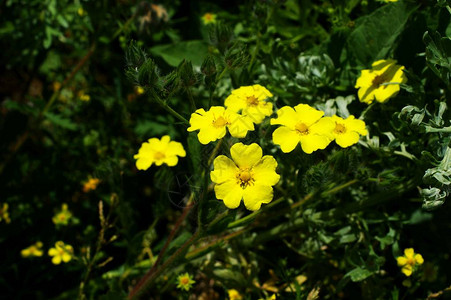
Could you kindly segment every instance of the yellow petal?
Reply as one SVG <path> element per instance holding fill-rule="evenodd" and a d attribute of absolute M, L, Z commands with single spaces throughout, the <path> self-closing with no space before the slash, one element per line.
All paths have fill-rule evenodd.
<path fill-rule="evenodd" d="M 424 260 L 421 254 L 415 254 L 414 258 L 415 258 L 416 263 L 420 265 L 424 263 Z"/>
<path fill-rule="evenodd" d="M 317 122 L 324 115 L 323 111 L 316 110 L 316 109 L 306 104 L 300 104 L 294 107 L 298 116 L 298 120 L 305 124 L 309 126 Z"/>
<path fill-rule="evenodd" d="M 254 211 L 260 209 L 261 205 L 267 203 L 271 202 L 273 198 L 273 189 L 271 186 L 255 184 L 256 185 L 251 185 L 245 188 L 243 197 L 244 199 L 244 203 L 247 209 Z"/>
<path fill-rule="evenodd" d="M 177 165 L 178 161 L 178 157 L 176 156 L 167 156 L 163 161 L 162 159 L 162 163 L 166 163 L 169 167 L 173 167 L 173 166 Z"/>
<path fill-rule="evenodd" d="M 361 135 L 365 135 L 368 133 L 365 122 L 363 120 L 355 119 L 355 117 L 351 115 L 345 120 L 344 121 L 345 124 L 347 129 L 354 131 L 360 134 Z"/>
<path fill-rule="evenodd" d="M 273 111 L 273 107 L 272 103 L 270 103 L 262 101 L 258 106 L 251 106 L 244 109 L 243 108 L 242 114 L 249 117 L 252 121 L 252 122 L 256 124 L 260 124 L 264 119 L 266 116 L 270 116 L 271 115 Z"/>
<path fill-rule="evenodd" d="M 398 258 L 397 256 L 397 262 L 398 266 L 403 266 L 407 264 L 407 258 L 403 256 L 399 256 Z"/>
<path fill-rule="evenodd" d="M 410 276 L 412 273 L 412 266 L 407 264 L 408 265 L 406 265 L 401 269 L 402 273 L 403 273 L 407 276 Z"/>
<path fill-rule="evenodd" d="M 31 252 L 29 249 L 30 248 L 26 248 L 26 249 L 21 250 L 21 255 L 22 257 L 26 257 L 30 256 Z"/>
<path fill-rule="evenodd" d="M 189 122 L 191 126 L 187 129 L 189 132 L 197 130 L 209 124 L 213 121 L 212 116 L 208 116 L 205 110 L 201 108 L 202 109 L 197 109 L 193 114 L 192 112 Z"/>
<path fill-rule="evenodd" d="M 205 127 L 199 130 L 198 137 L 200 143 L 205 144 L 215 141 L 224 137 L 226 133 L 226 127 L 224 126 L 225 127 L 216 128 L 212 126 L 208 127 Z"/>
<path fill-rule="evenodd" d="M 246 107 L 246 105 L 245 98 L 239 96 L 239 95 L 232 94 L 226 98 L 224 104 L 227 108 L 228 109 L 232 110 L 230 111 L 238 112 L 244 108 Z"/>
<path fill-rule="evenodd" d="M 231 124 L 227 126 L 231 136 L 238 138 L 244 138 L 247 134 L 248 131 L 252 131 L 255 129 L 253 121 L 249 117 L 236 114 L 232 116 L 230 116 L 230 118 Z"/>
<path fill-rule="evenodd" d="M 361 87 L 358 91 L 358 97 L 360 101 L 365 103 L 370 104 L 374 101 L 375 97 L 375 93 L 376 89 L 372 86 L 368 86 L 370 87 Z"/>
<path fill-rule="evenodd" d="M 219 155 L 221 156 L 216 157 L 213 163 L 214 167 L 214 169 L 210 174 L 210 175 L 212 182 L 219 184 L 230 180 L 235 180 L 238 169 L 234 162 L 230 159 L 223 155 Z"/>
<path fill-rule="evenodd" d="M 185 157 L 186 155 L 186 151 L 185 151 L 183 146 L 181 143 L 173 141 L 171 141 L 170 143 L 169 141 L 168 147 L 166 153 L 169 156 L 176 155 L 181 157 Z"/>
<path fill-rule="evenodd" d="M 278 118 L 273 118 L 270 120 L 270 124 L 273 125 L 283 125 L 291 129 L 294 129 L 296 124 L 300 121 L 298 115 L 295 110 L 291 107 L 287 106 L 285 106 L 281 108 L 277 111 Z"/>
<path fill-rule="evenodd" d="M 262 157 L 262 149 L 258 144 L 254 143 L 250 145 L 245 145 L 241 143 L 236 143 L 231 147 L 230 151 L 232 159 L 239 168 L 244 169 L 249 168 L 255 165 Z"/>
<path fill-rule="evenodd" d="M 364 87 L 368 87 L 372 85 L 372 82 L 375 76 L 375 74 L 370 70 L 362 70 L 361 72 L 361 76 L 357 79 L 356 83 L 355 88 Z"/>
<path fill-rule="evenodd" d="M 243 196 L 243 189 L 239 186 L 235 180 L 230 180 L 220 184 L 216 184 L 214 188 L 217 199 L 223 200 L 224 203 L 228 208 L 233 209 L 237 208 L 240 204 L 241 200 Z"/>
<path fill-rule="evenodd" d="M 61 257 L 58 255 L 54 256 L 52 259 L 52 263 L 56 265 L 60 264 L 61 262 Z"/>
<path fill-rule="evenodd" d="M 414 249 L 412 248 L 406 248 L 404 251 L 405 257 L 408 259 L 413 259 L 414 257 Z"/>
<path fill-rule="evenodd" d="M 254 174 L 253 177 L 255 181 L 255 184 L 272 186 L 278 183 L 280 176 L 275 172 L 277 165 L 277 161 L 272 156 L 266 155 L 252 168 Z"/>
<path fill-rule="evenodd" d="M 70 261 L 72 257 L 71 256 L 70 254 L 66 253 L 65 252 L 62 256 L 62 260 L 66 263 Z"/>
<path fill-rule="evenodd" d="M 327 136 L 310 134 L 309 135 L 303 136 L 300 137 L 300 141 L 302 149 L 305 153 L 310 154 L 314 151 L 315 151 L 319 149 L 324 149 L 328 146 L 331 141 Z"/>
<path fill-rule="evenodd" d="M 281 149 L 284 153 L 287 153 L 293 151 L 296 147 L 299 142 L 299 136 L 295 131 L 288 128 L 289 127 L 281 126 L 274 131 L 272 135 L 274 144 L 280 145 Z"/>
<path fill-rule="evenodd" d="M 50 248 L 48 251 L 48 255 L 50 256 L 54 256 L 58 255 L 58 252 L 56 248 Z"/>
<path fill-rule="evenodd" d="M 148 156 L 142 157 L 135 155 L 134 158 L 137 159 L 136 164 L 137 169 L 140 170 L 147 170 L 151 166 L 154 161 L 153 156 Z"/>
<path fill-rule="evenodd" d="M 346 148 L 357 143 L 359 141 L 360 137 L 358 133 L 351 131 L 350 133 L 349 131 L 343 134 L 337 135 L 336 134 L 335 140 L 337 144 L 343 148 Z"/>
<path fill-rule="evenodd" d="M 376 101 L 383 103 L 387 101 L 390 98 L 394 97 L 400 90 L 400 86 L 397 84 L 389 84 L 387 85 L 381 86 L 378 88 L 374 90 L 374 93 Z"/>
<path fill-rule="evenodd" d="M 326 117 L 319 119 L 316 123 L 312 124 L 309 128 L 309 132 L 312 134 L 325 136 L 331 140 L 333 140 L 334 136 L 333 135 L 333 129 L 334 131 L 336 125 L 334 121 L 329 117 Z M 323 149 L 325 148 L 320 148 Z"/>

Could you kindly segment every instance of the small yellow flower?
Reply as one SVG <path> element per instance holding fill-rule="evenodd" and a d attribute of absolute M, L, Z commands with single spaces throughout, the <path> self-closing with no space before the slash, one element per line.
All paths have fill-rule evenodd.
<path fill-rule="evenodd" d="M 215 141 L 224 137 L 226 133 L 226 127 L 232 136 L 238 138 L 244 138 L 249 130 L 254 130 L 254 125 L 250 119 L 244 116 L 242 116 L 231 110 L 220 106 L 212 106 L 208 112 L 203 109 L 198 109 L 193 113 L 191 114 L 190 123 L 191 127 L 187 129 L 189 132 L 199 130 L 198 137 L 200 143 L 205 144 Z"/>
<path fill-rule="evenodd" d="M 143 87 L 139 86 L 135 86 L 135 94 L 137 95 L 141 95 L 145 93 L 145 89 Z"/>
<path fill-rule="evenodd" d="M 68 205 L 64 203 L 62 206 L 61 210 L 57 213 L 56 213 L 52 219 L 53 223 L 56 225 L 68 225 L 69 222 L 72 216 L 72 214 L 68 209 Z"/>
<path fill-rule="evenodd" d="M 185 157 L 186 153 L 181 143 L 173 141 L 170 141 L 170 137 L 168 135 L 164 135 L 160 140 L 156 138 L 152 138 L 147 141 L 149 142 L 144 142 L 139 150 L 138 154 L 134 155 L 134 158 L 137 159 L 136 165 L 139 170 L 147 170 L 154 162 L 156 166 L 160 166 L 164 163 L 171 167 L 176 165 L 178 162 L 178 156 Z"/>
<path fill-rule="evenodd" d="M 208 13 L 207 11 L 201 18 L 203 22 L 206 26 L 208 24 L 212 24 L 216 23 L 216 21 L 217 15 L 213 13 Z"/>
<path fill-rule="evenodd" d="M 9 206 L 7 203 L 4 203 L 2 207 L 0 209 L 0 221 L 4 220 L 5 222 L 5 223 L 9 224 L 11 221 L 10 219 L 8 210 Z"/>
<path fill-rule="evenodd" d="M 21 251 L 21 256 L 25 258 L 33 256 L 38 257 L 42 256 L 43 254 L 43 249 L 42 251 L 43 243 L 40 241 L 39 241 L 34 244 L 22 250 Z"/>
<path fill-rule="evenodd" d="M 57 241 L 54 248 L 50 248 L 48 251 L 48 255 L 53 257 L 52 258 L 52 263 L 56 265 L 60 264 L 62 260 L 65 263 L 69 262 L 73 257 L 73 247 L 61 241 Z"/>
<path fill-rule="evenodd" d="M 381 0 L 386 3 L 392 2 L 396 2 L 399 0 Z"/>
<path fill-rule="evenodd" d="M 85 94 L 84 91 L 79 91 L 78 94 L 79 99 L 82 101 L 86 102 L 90 101 L 90 96 L 89 94 Z"/>
<path fill-rule="evenodd" d="M 89 178 L 83 185 L 83 192 L 86 193 L 90 191 L 95 190 L 100 182 L 100 179 L 96 178 Z"/>
<path fill-rule="evenodd" d="M 216 183 L 214 189 L 217 199 L 223 200 L 225 205 L 231 209 L 239 207 L 242 198 L 247 209 L 254 211 L 259 209 L 263 203 L 269 203 L 273 198 L 273 186 L 278 183 L 280 176 L 276 172 L 277 163 L 273 156 L 267 155 L 262 157 L 262 148 L 256 144 L 246 145 L 238 143 L 231 146 L 230 153 L 233 160 L 223 155 L 216 157 L 214 161 L 214 169 L 210 174 L 212 182 Z"/>
<path fill-rule="evenodd" d="M 361 75 L 357 80 L 355 88 L 359 88 L 358 95 L 360 101 L 369 104 L 376 100 L 377 102 L 384 103 L 390 98 L 395 96 L 399 92 L 401 83 L 407 82 L 407 79 L 403 71 L 405 66 L 396 65 L 396 61 L 390 59 L 388 60 L 381 60 L 377 61 L 372 64 L 372 69 L 368 70 L 366 69 L 361 71 Z"/>
<path fill-rule="evenodd" d="M 237 112 L 241 112 L 242 116 L 247 116 L 254 122 L 252 123 L 258 124 L 262 122 L 266 116 L 270 116 L 273 112 L 273 107 L 272 103 L 266 102 L 266 98 L 274 96 L 266 88 L 262 86 L 257 84 L 252 86 L 244 86 L 237 89 L 233 90 L 230 96 L 225 99 L 225 106 L 233 111 Z"/>
<path fill-rule="evenodd" d="M 285 106 L 278 110 L 278 117 L 271 119 L 271 125 L 282 125 L 273 132 L 273 143 L 280 145 L 282 151 L 286 153 L 293 151 L 299 142 L 303 151 L 309 154 L 319 149 L 325 149 L 334 138 L 332 132 L 335 127 L 335 123 L 329 118 L 322 118 L 324 112 L 315 109 L 305 104 L 299 104 L 293 108 L 288 106 Z"/>
<path fill-rule="evenodd" d="M 52 87 L 54 92 L 55 92 L 60 90 L 62 85 L 61 84 L 60 82 L 53 82 Z"/>
<path fill-rule="evenodd" d="M 397 262 L 398 266 L 402 267 L 401 271 L 407 276 L 411 276 L 416 266 L 424 263 L 424 260 L 421 254 L 415 254 L 413 248 L 408 248 L 404 250 L 404 256 L 401 256 L 397 257 Z"/>
<path fill-rule="evenodd" d="M 357 119 L 352 115 L 345 119 L 339 117 L 335 115 L 330 117 L 335 124 L 335 127 L 332 133 L 334 137 L 337 144 L 343 148 L 346 148 L 357 143 L 359 141 L 360 135 L 365 135 L 368 133 L 365 127 L 365 122 L 361 120 Z"/>
<path fill-rule="evenodd" d="M 231 289 L 226 292 L 228 292 L 228 296 L 230 300 L 242 300 L 243 298 L 241 294 L 236 290 L 235 289 Z"/>
<path fill-rule="evenodd" d="M 77 11 L 77 12 L 80 17 L 84 17 L 82 16 L 86 15 L 86 11 L 81 7 L 79 7 Z"/>
<path fill-rule="evenodd" d="M 186 273 L 182 274 L 177 277 L 177 288 L 181 289 L 182 290 L 189 291 L 195 282 L 190 274 Z"/>

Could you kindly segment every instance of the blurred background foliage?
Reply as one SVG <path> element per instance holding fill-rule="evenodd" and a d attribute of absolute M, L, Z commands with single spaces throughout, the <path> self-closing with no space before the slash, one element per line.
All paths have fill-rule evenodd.
<path fill-rule="evenodd" d="M 0 49 L 0 205 L 8 203 L 9 224 L 3 206 L 0 227 L 0 243 L 4 253 L 0 260 L 0 299 L 123 299 L 153 264 L 192 194 L 200 195 L 201 200 L 185 220 L 164 254 L 168 259 L 202 227 L 202 236 L 155 279 L 149 291 L 152 299 L 224 299 L 229 289 L 236 289 L 248 300 L 268 297 L 275 293 L 281 299 L 314 299 L 317 291 L 322 299 L 418 299 L 445 296 L 451 279 L 449 254 L 451 225 L 449 196 L 451 180 L 450 119 L 451 30 L 449 1 L 437 0 L 384 2 L 369 0 L 166 1 L 100 0 L 4 0 L 0 5 Z M 241 209 L 228 211 L 214 196 L 210 185 L 199 175 L 211 168 L 206 161 L 215 145 L 200 146 L 195 135 L 187 134 L 184 122 L 196 108 L 220 105 L 232 89 L 251 84 L 262 84 L 274 94 L 275 107 L 307 103 L 331 114 L 363 116 L 370 133 L 359 145 L 345 150 L 334 147 L 309 155 L 298 150 L 284 155 L 270 140 L 272 129 L 267 121 L 246 137 L 245 143 L 258 142 L 267 154 L 275 155 L 282 179 L 276 188 L 273 203 L 255 214 Z M 357 101 L 355 82 L 362 69 L 368 69 L 375 60 L 393 58 L 406 67 L 407 82 L 399 95 L 385 104 L 368 106 Z M 133 157 L 143 141 L 166 134 L 183 143 L 189 154 L 175 168 L 153 167 L 144 173 L 136 170 Z M 413 248 L 425 257 L 425 265 L 410 278 L 405 277 L 395 263 L 404 248 Z M 60 240 L 74 247 L 75 257 L 69 264 L 53 265 L 46 251 Z M 176 276 L 185 272 L 193 274 L 196 283 L 190 292 L 176 291 Z M 41 240 L 44 245 L 43 257 L 22 258 L 21 250 Z M 52 220 L 65 202 L 73 216 L 66 225 L 56 226 Z M 216 151 L 226 154 L 234 139 L 229 137 Z M 216 14 L 216 22 L 206 25 L 202 18 L 206 12 Z M 173 107 L 182 118 L 167 112 Z"/>

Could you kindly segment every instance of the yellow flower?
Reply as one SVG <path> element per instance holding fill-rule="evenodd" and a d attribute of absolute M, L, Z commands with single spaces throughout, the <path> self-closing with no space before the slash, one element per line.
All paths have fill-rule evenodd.
<path fill-rule="evenodd" d="M 357 119 L 352 115 L 345 119 L 339 117 L 335 115 L 330 117 L 335 124 L 335 127 L 332 133 L 334 137 L 337 144 L 343 148 L 346 148 L 357 143 L 359 141 L 360 135 L 365 135 L 368 133 L 365 127 L 365 122 L 361 120 Z"/>
<path fill-rule="evenodd" d="M 390 59 L 388 60 L 380 60 L 373 63 L 371 70 L 362 70 L 361 75 L 357 80 L 355 87 L 360 89 L 358 91 L 358 96 L 361 102 L 364 102 L 370 104 L 375 100 L 381 103 L 385 102 L 390 98 L 395 96 L 399 92 L 401 83 L 407 82 L 407 78 L 403 72 L 404 66 L 396 65 L 396 61 Z"/>
<path fill-rule="evenodd" d="M 225 106 L 233 111 L 237 112 L 241 111 L 242 115 L 247 116 L 254 122 L 252 123 L 258 124 L 262 122 L 266 116 L 270 116 L 273 111 L 273 107 L 272 103 L 266 102 L 266 98 L 274 96 L 266 88 L 262 86 L 257 84 L 257 85 L 241 87 L 232 91 L 231 95 L 225 99 Z"/>
<path fill-rule="evenodd" d="M 276 294 L 271 295 L 273 296 L 268 297 L 265 299 L 260 298 L 259 300 L 276 300 Z"/>
<path fill-rule="evenodd" d="M 90 97 L 89 95 L 84 93 L 84 91 L 79 91 L 78 94 L 78 96 L 81 101 L 86 101 L 84 102 L 90 101 Z"/>
<path fill-rule="evenodd" d="M 10 206 L 6 203 L 4 203 L 2 208 L 0 208 L 0 221 L 4 220 L 7 224 L 11 222 L 9 215 L 8 209 L 9 207 Z"/>
<path fill-rule="evenodd" d="M 259 209 L 263 203 L 269 203 L 273 198 L 273 186 L 279 181 L 280 177 L 275 171 L 277 166 L 277 162 L 272 156 L 268 155 L 262 157 L 262 150 L 260 146 L 254 143 L 250 145 L 244 145 L 240 142 L 231 146 L 230 153 L 233 160 L 223 155 L 216 157 L 214 161 L 214 169 L 210 174 L 211 180 L 216 184 L 214 188 L 215 192 L 217 198 L 224 201 L 224 203 L 228 208 L 233 209 L 237 208 L 240 204 L 241 200 L 244 199 L 244 203 L 247 209 L 254 211 Z"/>
<path fill-rule="evenodd" d="M 89 178 L 87 182 L 84 183 L 83 188 L 83 192 L 87 193 L 88 192 L 96 189 L 99 183 L 100 183 L 100 179 L 96 178 Z"/>
<path fill-rule="evenodd" d="M 228 296 L 230 300 L 242 300 L 243 298 L 241 294 L 236 290 L 235 289 L 231 289 L 226 292 L 228 292 Z"/>
<path fill-rule="evenodd" d="M 143 87 L 139 86 L 135 86 L 134 91 L 135 89 L 135 94 L 137 95 L 141 95 L 145 93 L 145 91 Z"/>
<path fill-rule="evenodd" d="M 286 153 L 293 151 L 299 142 L 300 143 L 303 151 L 309 154 L 319 149 L 325 149 L 333 139 L 332 131 L 335 129 L 335 123 L 329 118 L 322 118 L 324 112 L 315 109 L 305 104 L 299 104 L 293 108 L 288 106 L 283 107 L 277 111 L 279 117 L 271 119 L 271 125 L 282 125 L 273 132 L 273 143 L 280 145 L 282 151 Z"/>
<path fill-rule="evenodd" d="M 213 23 L 216 23 L 216 19 L 217 15 L 213 13 L 205 13 L 201 18 L 203 22 L 205 25 Z"/>
<path fill-rule="evenodd" d="M 32 256 L 39 257 L 43 255 L 43 249 L 42 251 L 43 243 L 40 241 L 39 241 L 34 244 L 22 250 L 21 251 L 21 256 L 25 258 Z"/>
<path fill-rule="evenodd" d="M 191 275 L 187 273 L 186 273 L 179 275 L 177 278 L 177 288 L 187 291 L 189 291 L 194 283 L 196 282 L 193 280 Z"/>
<path fill-rule="evenodd" d="M 178 162 L 178 156 L 185 157 L 186 153 L 181 143 L 173 141 L 171 141 L 169 136 L 165 135 L 160 140 L 157 138 L 152 138 L 147 141 L 149 142 L 144 142 L 139 150 L 138 154 L 134 155 L 134 158 L 137 159 L 136 163 L 136 167 L 140 170 L 147 170 L 154 162 L 156 166 L 160 166 L 164 163 L 171 167 L 176 165 Z"/>
<path fill-rule="evenodd" d="M 57 241 L 54 248 L 50 248 L 48 251 L 48 255 L 53 257 L 52 258 L 52 263 L 56 265 L 60 264 L 62 260 L 65 263 L 69 262 L 73 257 L 73 248 L 71 245 L 67 245 L 63 242 L 61 241 Z"/>
<path fill-rule="evenodd" d="M 86 15 L 86 11 L 81 7 L 79 7 L 77 11 L 77 12 L 80 17 L 84 17 L 82 16 Z"/>
<path fill-rule="evenodd" d="M 397 257 L 397 262 L 398 266 L 402 267 L 401 271 L 407 276 L 411 276 L 412 273 L 416 265 L 420 265 L 423 264 L 424 260 L 421 254 L 415 254 L 413 248 L 408 248 L 404 250 L 404 256 L 401 256 Z"/>
<path fill-rule="evenodd" d="M 198 137 L 200 143 L 205 144 L 215 141 L 224 137 L 226 133 L 226 127 L 232 136 L 238 138 L 244 138 L 249 130 L 254 130 L 254 125 L 251 120 L 232 111 L 221 106 L 212 106 L 208 112 L 203 109 L 197 109 L 195 112 L 191 114 L 190 123 L 191 127 L 187 129 L 189 132 L 199 130 Z"/>
<path fill-rule="evenodd" d="M 0 208 L 0 221 L 4 220 L 6 223 L 10 223 L 11 220 L 10 219 L 8 210 L 9 206 L 7 203 L 4 203 L 2 208 Z"/>
<path fill-rule="evenodd" d="M 68 209 L 68 205 L 64 203 L 65 204 L 62 204 L 61 212 L 60 210 L 57 214 L 56 213 L 52 219 L 53 223 L 57 225 L 68 225 L 69 221 L 72 216 L 72 214 Z"/>

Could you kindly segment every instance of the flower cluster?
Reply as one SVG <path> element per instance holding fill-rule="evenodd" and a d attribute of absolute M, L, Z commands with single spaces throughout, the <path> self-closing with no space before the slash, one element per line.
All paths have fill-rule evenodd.
<path fill-rule="evenodd" d="M 408 248 L 404 250 L 404 256 L 401 256 L 397 257 L 397 263 L 401 268 L 402 273 L 403 273 L 407 276 L 411 276 L 416 267 L 424 263 L 424 260 L 421 254 L 417 254 L 415 253 L 413 248 Z"/>
<path fill-rule="evenodd" d="M 337 116 L 327 117 L 323 117 L 324 112 L 315 109 L 305 104 L 299 104 L 293 108 L 286 105 L 277 111 L 279 117 L 271 119 L 271 125 L 282 125 L 273 132 L 273 140 L 275 144 L 280 145 L 282 151 L 286 153 L 293 151 L 299 142 L 303 151 L 309 154 L 319 149 L 325 149 L 334 139 L 339 146 L 344 148 L 348 147 L 358 142 L 360 135 L 367 135 L 364 121 L 355 119 L 353 115 L 344 120 Z"/>
<path fill-rule="evenodd" d="M 219 106 L 213 106 L 207 112 L 203 109 L 198 109 L 191 115 L 189 131 L 195 131 L 199 130 L 198 137 L 200 143 L 205 144 L 215 141 L 224 137 L 226 133 L 226 127 L 233 138 L 244 138 L 248 131 L 254 131 L 254 124 L 260 124 L 266 116 L 271 116 L 273 109 L 272 103 L 265 101 L 273 95 L 267 89 L 260 85 L 254 85 L 252 86 L 245 86 L 232 91 L 231 95 L 226 98 L 224 103 L 225 107 Z"/>

